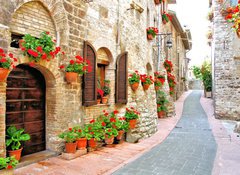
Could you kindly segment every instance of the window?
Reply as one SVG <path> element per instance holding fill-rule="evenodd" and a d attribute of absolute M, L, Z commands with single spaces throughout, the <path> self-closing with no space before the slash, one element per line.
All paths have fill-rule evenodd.
<path fill-rule="evenodd" d="M 19 40 L 21 40 L 22 39 L 24 35 L 20 34 L 16 34 L 12 33 L 11 36 L 11 42 L 10 46 L 15 48 L 19 48 Z"/>

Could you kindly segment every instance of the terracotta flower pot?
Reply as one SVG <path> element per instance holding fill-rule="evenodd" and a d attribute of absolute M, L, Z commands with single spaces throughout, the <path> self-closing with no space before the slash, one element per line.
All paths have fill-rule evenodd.
<path fill-rule="evenodd" d="M 154 0 L 156 5 L 160 4 L 160 0 Z"/>
<path fill-rule="evenodd" d="M 11 169 L 4 169 L 0 170 L 0 174 L 3 175 L 14 175 L 14 169 L 13 168 Z"/>
<path fill-rule="evenodd" d="M 97 99 L 97 104 L 100 104 L 101 100 L 102 99 Z"/>
<path fill-rule="evenodd" d="M 149 40 L 153 40 L 153 38 L 152 34 L 147 34 L 147 39 Z"/>
<path fill-rule="evenodd" d="M 88 140 L 88 146 L 92 148 L 96 148 L 97 144 L 97 140 L 96 142 L 95 138 L 90 138 L 92 139 Z"/>
<path fill-rule="evenodd" d="M 0 82 L 4 82 L 6 79 L 8 75 L 9 71 L 9 69 L 1 68 L 0 69 Z"/>
<path fill-rule="evenodd" d="M 162 20 L 163 24 L 166 24 L 168 22 L 164 19 Z"/>
<path fill-rule="evenodd" d="M 123 136 L 124 132 L 124 130 L 120 130 L 119 132 L 118 130 L 118 134 L 116 138 L 117 140 L 121 140 Z"/>
<path fill-rule="evenodd" d="M 19 161 L 21 158 L 21 153 L 23 148 L 21 148 L 17 150 L 10 150 L 12 151 L 9 150 L 8 152 L 9 156 L 14 156 L 16 159 L 17 160 Z"/>
<path fill-rule="evenodd" d="M 129 127 L 130 129 L 134 129 L 136 127 L 137 119 L 132 119 L 130 120 L 129 121 Z"/>
<path fill-rule="evenodd" d="M 160 88 L 160 86 L 155 86 L 155 91 L 158 91 Z"/>
<path fill-rule="evenodd" d="M 158 118 L 164 118 L 165 114 L 165 112 L 164 111 L 160 111 L 156 113 L 158 113 Z"/>
<path fill-rule="evenodd" d="M 72 83 L 77 81 L 78 74 L 74 72 L 66 72 L 65 76 L 66 78 L 67 83 Z"/>
<path fill-rule="evenodd" d="M 139 83 L 137 81 L 136 83 L 130 84 L 132 90 L 135 91 L 138 89 Z"/>
<path fill-rule="evenodd" d="M 72 143 L 65 143 L 66 154 L 67 153 L 75 153 L 76 152 L 77 144 L 76 142 Z"/>
<path fill-rule="evenodd" d="M 108 97 L 102 97 L 102 102 L 103 104 L 107 104 L 108 100 Z"/>
<path fill-rule="evenodd" d="M 114 140 L 114 136 L 113 135 L 109 137 L 108 135 L 105 135 L 105 143 L 108 145 L 113 144 Z"/>
<path fill-rule="evenodd" d="M 148 90 L 150 86 L 149 84 L 143 84 L 143 88 L 144 90 Z"/>
<path fill-rule="evenodd" d="M 85 149 L 87 145 L 87 139 L 85 138 L 78 138 L 77 141 L 77 148 L 80 149 Z"/>

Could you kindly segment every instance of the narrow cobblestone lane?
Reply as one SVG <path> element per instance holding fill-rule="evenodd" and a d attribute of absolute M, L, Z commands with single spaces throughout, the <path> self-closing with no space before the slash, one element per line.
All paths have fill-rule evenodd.
<path fill-rule="evenodd" d="M 145 154 L 136 160 L 119 170 L 114 173 L 114 175 L 151 175 L 149 174 L 158 175 L 210 175 L 213 167 L 214 159 L 216 154 L 217 146 L 211 130 L 209 126 L 208 120 L 206 114 L 203 109 L 199 101 L 201 96 L 201 91 L 193 91 L 187 98 L 184 103 L 184 106 L 182 116 L 180 120 L 174 129 L 163 143 L 155 147 L 150 151 Z"/>

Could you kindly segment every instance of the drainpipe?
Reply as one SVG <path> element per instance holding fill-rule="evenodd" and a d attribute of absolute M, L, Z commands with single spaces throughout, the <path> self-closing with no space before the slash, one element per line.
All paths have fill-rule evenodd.
<path fill-rule="evenodd" d="M 156 71 L 159 71 L 160 69 L 161 54 L 161 35 L 157 35 L 157 39 L 156 37 L 157 41 L 157 46 L 158 49 L 157 52 L 158 50 L 157 54 L 158 52 L 157 57 L 157 64 Z M 157 17 L 158 15 L 157 22 L 157 26 L 159 30 L 160 33 L 160 15 L 161 17 L 160 11 L 160 7 L 158 7 L 157 12 Z"/>

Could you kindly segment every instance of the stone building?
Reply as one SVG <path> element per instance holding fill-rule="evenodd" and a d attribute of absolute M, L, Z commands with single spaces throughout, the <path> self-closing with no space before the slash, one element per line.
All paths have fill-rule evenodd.
<path fill-rule="evenodd" d="M 215 111 L 216 118 L 227 119 L 240 120 L 240 109 L 239 107 L 240 101 L 239 97 L 240 93 L 239 88 L 240 81 L 239 77 L 240 73 L 240 39 L 237 37 L 236 32 L 231 29 L 232 24 L 228 23 L 224 18 L 225 17 L 221 14 L 221 10 L 226 8 L 237 4 L 237 0 L 227 0 L 222 3 L 218 0 L 214 0 L 212 4 L 213 4 L 214 13 L 213 30 L 213 42 L 212 46 L 213 54 L 212 62 L 213 68 L 213 82 L 214 86 L 213 91 L 214 95 Z"/>
<path fill-rule="evenodd" d="M 156 26 L 156 20 L 162 6 L 168 7 L 166 2 L 156 7 L 154 0 L 148 1 L 137 0 L 131 2 L 125 0 L 121 2 L 114 0 L 103 1 L 97 0 L 90 3 L 86 3 L 80 0 L 14 0 L 8 1 L 0 0 L 0 47 L 7 51 L 13 52 L 19 59 L 18 67 L 11 71 L 5 83 L 0 81 L 0 155 L 4 156 L 6 152 L 5 143 L 5 131 L 9 124 L 24 128 L 26 132 L 31 134 L 32 138 L 24 152 L 25 155 L 41 151 L 46 149 L 58 152 L 62 150 L 62 141 L 56 136 L 62 131 L 74 125 L 88 123 L 90 119 L 97 117 L 104 110 L 110 111 L 116 109 L 123 115 L 126 107 L 133 106 L 141 113 L 137 128 L 130 132 L 132 140 L 149 137 L 157 131 L 157 118 L 156 95 L 153 85 L 145 92 L 141 87 L 134 93 L 128 85 L 127 76 L 137 69 L 141 74 L 145 73 L 153 75 L 156 68 L 153 63 L 156 58 L 156 49 L 153 42 L 148 41 L 146 37 L 146 28 L 150 26 Z M 56 41 L 56 45 L 65 51 L 67 59 L 58 58 L 49 62 L 41 61 L 30 68 L 28 58 L 23 56 L 19 48 L 15 48 L 10 44 L 25 34 L 30 34 L 38 38 L 41 31 L 48 31 Z M 59 66 L 73 58 L 78 54 L 91 61 L 93 71 L 78 79 L 76 83 L 67 83 L 63 72 L 59 70 Z M 181 72 L 180 78 L 185 75 L 185 51 L 189 45 L 185 43 L 186 34 L 179 26 L 173 36 L 180 39 L 180 44 L 177 52 L 178 56 L 176 67 L 181 66 L 176 71 Z M 110 80 L 110 98 L 108 104 L 97 104 L 97 78 L 101 81 L 105 79 Z M 41 98 L 36 100 L 32 96 L 36 90 L 40 91 Z M 180 23 L 174 17 L 175 27 Z M 185 90 L 181 84 L 180 91 Z M 168 3 L 177 3 L 171 0 Z M 32 86 L 28 86 L 30 80 Z M 184 52 L 180 57 L 180 52 Z"/>

